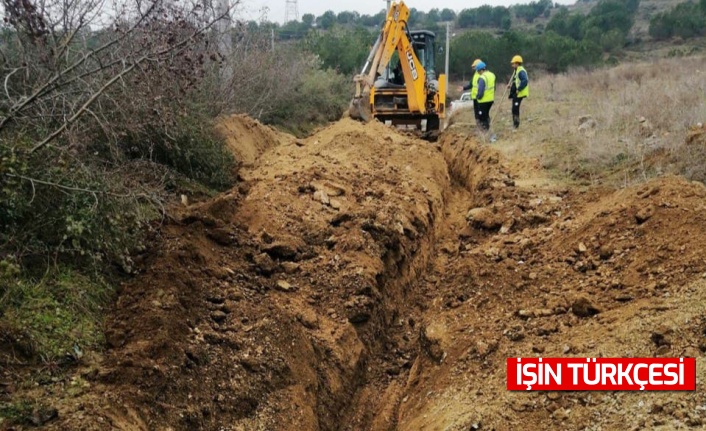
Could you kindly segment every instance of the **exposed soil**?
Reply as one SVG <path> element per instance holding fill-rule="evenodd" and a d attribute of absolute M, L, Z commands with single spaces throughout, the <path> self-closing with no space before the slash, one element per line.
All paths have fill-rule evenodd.
<path fill-rule="evenodd" d="M 345 119 L 301 141 L 285 136 L 243 117 L 231 117 L 222 126 L 238 159 L 252 166 L 241 171 L 243 184 L 213 200 L 186 208 L 163 228 L 161 244 L 151 255 L 143 273 L 121 287 L 117 304 L 107 321 L 108 352 L 79 368 L 72 378 L 26 391 L 56 407 L 59 415 L 44 428 L 68 430 L 301 430 L 668 429 L 700 426 L 706 419 L 706 398 L 699 387 L 696 393 L 512 392 L 505 391 L 505 359 L 518 356 L 703 356 L 706 344 L 706 186 L 670 176 L 625 190 L 577 189 L 548 180 L 534 160 L 508 160 L 501 149 L 478 143 L 468 127 L 455 127 L 431 144 L 374 123 L 364 125 Z M 697 382 L 706 376 L 702 361 L 697 361 Z"/>

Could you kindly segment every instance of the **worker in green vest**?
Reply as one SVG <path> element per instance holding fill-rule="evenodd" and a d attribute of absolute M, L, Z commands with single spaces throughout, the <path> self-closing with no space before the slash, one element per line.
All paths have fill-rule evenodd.
<path fill-rule="evenodd" d="M 523 58 L 519 55 L 515 55 L 511 61 L 511 65 L 514 70 L 513 76 L 509 85 L 511 86 L 509 98 L 512 100 L 512 111 L 513 125 L 516 130 L 520 126 L 520 107 L 523 99 L 529 96 L 528 77 L 527 73 L 523 65 Z"/>
<path fill-rule="evenodd" d="M 477 95 L 478 87 L 478 82 L 480 74 L 474 71 L 478 63 L 483 61 L 480 59 L 475 59 L 472 64 L 472 68 L 474 72 L 471 80 L 468 85 L 462 87 L 462 91 L 470 91 L 470 96 L 473 103 L 473 107 L 475 119 L 477 124 L 480 124 L 479 120 L 478 111 Z"/>
<path fill-rule="evenodd" d="M 477 111 L 481 128 L 486 131 L 490 129 L 490 110 L 494 102 L 496 78 L 494 74 L 488 70 L 486 64 L 481 61 L 476 66 L 476 71 L 479 75 L 477 91 L 476 98 L 477 96 L 478 106 Z"/>

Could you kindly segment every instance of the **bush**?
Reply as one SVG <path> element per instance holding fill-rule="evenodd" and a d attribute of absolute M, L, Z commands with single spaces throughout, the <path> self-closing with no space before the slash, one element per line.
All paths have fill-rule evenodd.
<path fill-rule="evenodd" d="M 330 69 L 324 70 L 316 69 L 305 75 L 295 91 L 269 115 L 262 119 L 267 123 L 279 126 L 300 136 L 308 134 L 317 126 L 324 123 L 340 119 L 353 94 L 352 82 L 350 77 L 337 73 Z"/>
<path fill-rule="evenodd" d="M 659 14 L 650 19 L 649 35 L 656 39 L 661 40 L 677 37 L 684 39 L 699 37 L 706 34 L 706 14 L 700 5 L 692 2 L 685 2 L 677 5 L 670 11 Z"/>
<path fill-rule="evenodd" d="M 501 28 L 505 18 L 511 18 L 510 10 L 503 6 L 492 7 L 492 6 L 485 5 L 477 8 L 465 9 L 458 14 L 457 21 L 457 25 L 462 28 L 481 27 L 488 27 Z"/>
<path fill-rule="evenodd" d="M 306 48 L 311 52 L 317 55 L 325 68 L 331 68 L 345 74 L 352 75 L 359 72 L 358 69 L 362 67 L 375 41 L 376 36 L 366 29 L 360 28 L 353 29 L 337 28 L 326 33 L 316 32 L 310 34 L 305 43 Z"/>

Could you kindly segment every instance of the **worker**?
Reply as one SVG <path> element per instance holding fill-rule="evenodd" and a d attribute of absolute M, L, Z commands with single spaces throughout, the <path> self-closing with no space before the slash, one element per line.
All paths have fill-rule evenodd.
<path fill-rule="evenodd" d="M 478 63 L 483 61 L 480 59 L 475 59 L 472 64 L 473 75 L 468 85 L 462 87 L 461 90 L 464 91 L 470 91 L 470 96 L 473 103 L 473 107 L 476 124 L 480 125 L 479 117 L 478 113 L 477 92 L 478 81 L 480 74 L 475 71 L 475 69 Z"/>
<path fill-rule="evenodd" d="M 477 96 L 478 106 L 477 110 L 481 129 L 487 131 L 490 127 L 490 110 L 494 102 L 496 76 L 492 72 L 488 71 L 485 63 L 481 61 L 476 66 L 476 71 L 479 75 L 476 98 Z"/>
<path fill-rule="evenodd" d="M 393 70 L 393 79 L 390 81 L 394 84 L 400 85 L 404 85 L 405 83 L 402 69 L 400 60 L 399 60 Z"/>
<path fill-rule="evenodd" d="M 511 86 L 509 98 L 512 100 L 512 111 L 513 125 L 516 130 L 520 126 L 520 107 L 523 99 L 529 96 L 528 77 L 527 73 L 523 65 L 523 58 L 519 55 L 515 55 L 511 61 L 511 65 L 514 70 L 513 76 L 508 86 Z"/>

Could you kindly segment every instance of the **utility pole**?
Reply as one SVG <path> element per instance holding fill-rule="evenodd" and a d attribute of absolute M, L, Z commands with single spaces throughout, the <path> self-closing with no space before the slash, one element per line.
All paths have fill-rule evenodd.
<path fill-rule="evenodd" d="M 391 7 L 391 0 L 386 0 L 387 6 L 386 10 L 388 13 Z"/>
<path fill-rule="evenodd" d="M 445 59 L 445 73 L 447 82 L 448 84 L 449 74 L 449 59 L 450 37 L 450 22 L 446 22 L 446 38 Z"/>
<path fill-rule="evenodd" d="M 273 53 L 275 50 L 275 35 L 274 28 L 271 28 L 271 49 Z"/>

